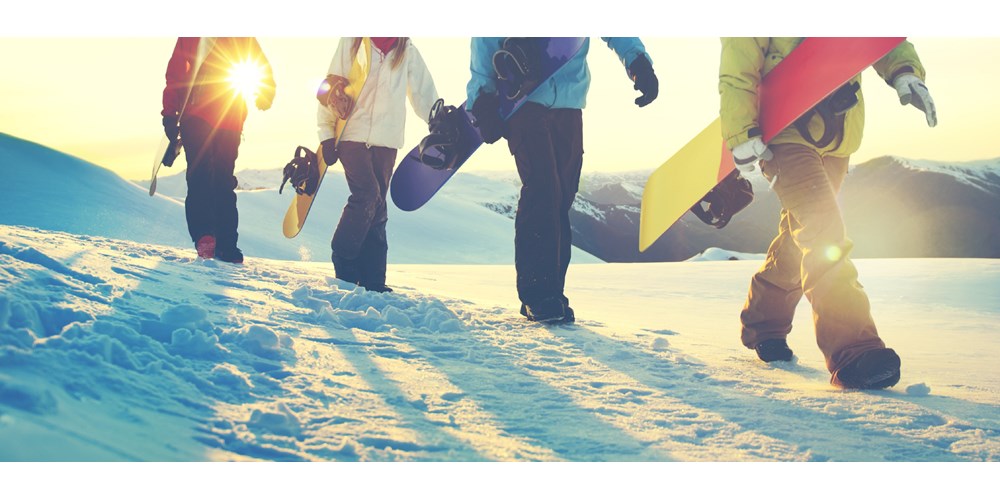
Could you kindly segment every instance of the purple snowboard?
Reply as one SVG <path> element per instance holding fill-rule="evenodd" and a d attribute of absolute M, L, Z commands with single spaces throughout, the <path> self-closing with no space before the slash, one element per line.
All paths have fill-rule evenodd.
<path fill-rule="evenodd" d="M 465 102 L 459 108 L 464 111 L 461 146 L 454 168 L 447 170 L 435 169 L 419 161 L 418 148 L 414 148 L 401 160 L 392 177 L 390 187 L 392 200 L 397 207 L 405 211 L 413 211 L 427 203 L 484 142 L 477 128 L 472 125 L 473 114 L 465 110 Z M 543 63 L 544 82 L 554 74 L 583 47 L 586 38 L 547 38 Z M 506 121 L 530 98 L 530 94 L 514 102 L 501 98 L 501 113 Z M 498 81 L 501 96 L 505 94 L 505 81 Z"/>

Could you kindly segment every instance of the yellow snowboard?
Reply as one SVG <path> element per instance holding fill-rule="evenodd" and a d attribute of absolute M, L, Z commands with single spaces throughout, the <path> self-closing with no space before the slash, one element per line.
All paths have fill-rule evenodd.
<path fill-rule="evenodd" d="M 730 151 L 725 147 L 721 130 L 721 122 L 718 118 L 650 175 L 643 192 L 640 220 L 640 233 L 639 250 L 645 251 L 676 221 L 695 203 L 723 179 L 735 168 Z M 709 165 L 717 165 L 718 169 L 698 168 Z"/>
<path fill-rule="evenodd" d="M 317 147 L 317 157 L 319 165 L 319 180 L 313 195 L 296 193 L 285 215 L 282 226 L 284 237 L 293 238 L 299 234 L 305 222 L 314 200 L 319 191 L 324 177 L 329 166 L 323 156 L 321 147 Z M 345 93 L 355 102 L 360 94 L 369 73 L 371 52 L 370 39 L 365 36 L 347 77 L 350 83 L 345 89 Z M 338 143 L 349 120 L 350 114 L 346 118 L 337 120 L 335 131 L 335 138 Z"/>

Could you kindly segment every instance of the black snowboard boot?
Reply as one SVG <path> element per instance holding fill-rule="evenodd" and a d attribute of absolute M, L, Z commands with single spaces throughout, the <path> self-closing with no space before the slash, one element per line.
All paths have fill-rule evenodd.
<path fill-rule="evenodd" d="M 575 313 L 573 309 L 569 305 L 569 301 L 567 297 L 563 296 L 561 297 L 564 307 L 564 311 L 565 315 L 562 321 L 564 323 L 575 323 Z"/>
<path fill-rule="evenodd" d="M 891 348 L 880 348 L 866 351 L 857 358 L 835 372 L 830 382 L 834 385 L 849 389 L 881 389 L 893 386 L 899 381 L 901 361 L 897 354 Z"/>
<path fill-rule="evenodd" d="M 562 320 L 556 321 L 551 321 L 549 322 L 566 323 L 575 323 L 575 315 L 574 311 L 568 304 L 568 299 L 562 296 L 562 300 L 564 307 L 564 316 Z M 522 303 L 520 310 L 520 314 L 524 316 L 528 317 L 528 310 L 526 305 Z"/>
<path fill-rule="evenodd" d="M 244 261 L 244 256 L 242 252 L 239 248 L 235 247 L 224 249 L 217 247 L 215 251 L 215 259 L 236 264 L 242 264 Z"/>
<path fill-rule="evenodd" d="M 790 361 L 794 354 L 787 344 L 786 339 L 769 339 L 759 343 L 755 348 L 756 353 L 761 360 L 770 363 L 776 361 Z"/>
<path fill-rule="evenodd" d="M 528 320 L 547 323 L 555 323 L 562 322 L 566 315 L 564 306 L 562 300 L 558 297 L 551 297 L 542 300 L 534 304 L 522 304 L 521 312 Z"/>

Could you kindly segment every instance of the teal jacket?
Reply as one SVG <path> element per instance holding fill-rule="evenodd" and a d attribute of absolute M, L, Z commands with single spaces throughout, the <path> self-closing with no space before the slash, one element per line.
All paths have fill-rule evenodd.
<path fill-rule="evenodd" d="M 534 91 L 528 100 L 550 108 L 560 108 L 583 109 L 586 103 L 586 97 L 590 83 L 590 74 L 586 60 L 589 49 L 589 39 L 584 41 L 581 50 L 540 87 Z M 492 64 L 493 54 L 501 48 L 504 37 L 473 37 L 471 43 L 471 77 L 467 87 L 467 109 L 471 110 L 473 104 L 481 93 L 491 93 L 496 91 L 496 74 Z M 615 52 L 626 68 L 640 55 L 644 55 L 652 62 L 639 38 L 633 37 L 602 37 L 603 41 Z"/>

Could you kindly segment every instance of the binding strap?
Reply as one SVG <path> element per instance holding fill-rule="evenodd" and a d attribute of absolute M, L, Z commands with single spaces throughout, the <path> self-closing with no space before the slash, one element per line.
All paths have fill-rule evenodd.
<path fill-rule="evenodd" d="M 823 149 L 830 145 L 836 138 L 838 142 L 834 149 L 839 146 L 843 138 L 845 120 L 847 112 L 859 102 L 858 95 L 860 88 L 860 82 L 854 81 L 841 87 L 795 121 L 794 125 L 801 136 L 809 143 L 819 149 Z M 813 114 L 817 114 L 822 118 L 824 128 L 822 136 L 817 140 L 809 131 L 808 125 L 812 118 Z"/>

